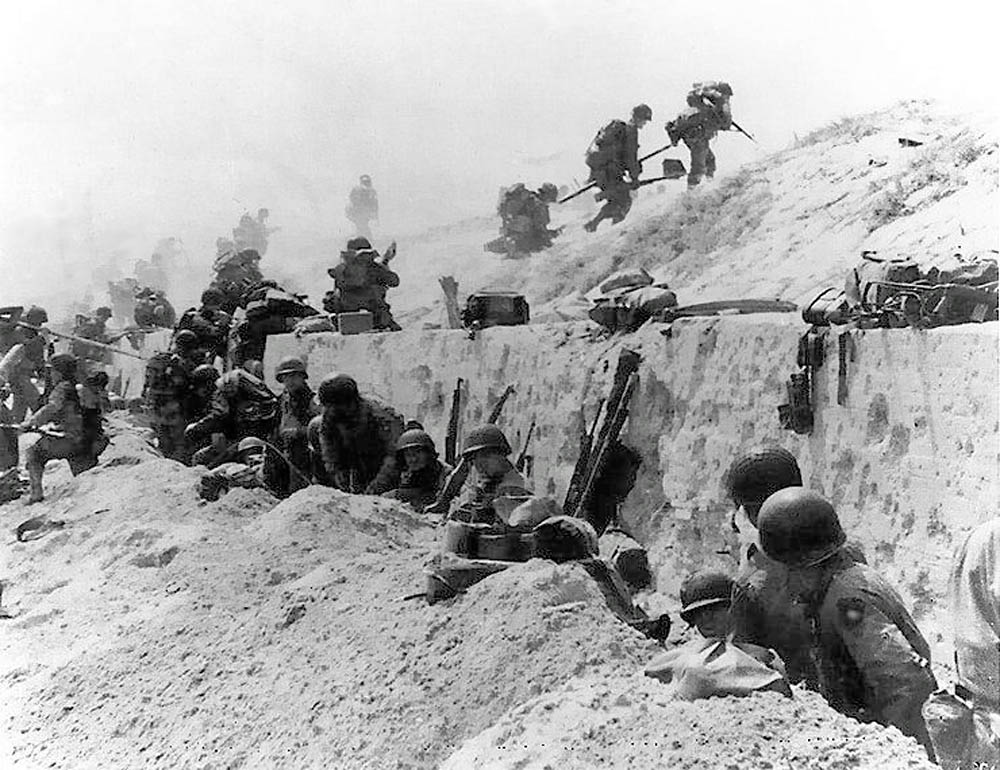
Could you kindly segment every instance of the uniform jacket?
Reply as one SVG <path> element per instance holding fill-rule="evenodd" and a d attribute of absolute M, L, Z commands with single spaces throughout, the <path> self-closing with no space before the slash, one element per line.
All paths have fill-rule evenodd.
<path fill-rule="evenodd" d="M 190 308 L 184 312 L 176 327 L 179 330 L 186 329 L 195 333 L 198 338 L 198 346 L 200 350 L 210 352 L 212 356 L 225 357 L 226 348 L 231 322 L 230 315 L 221 311 L 211 311 L 204 308 Z"/>
<path fill-rule="evenodd" d="M 981 703 L 991 709 L 1000 712 L 1000 516 L 989 521 L 975 529 L 959 549 L 950 580 L 950 591 L 955 620 L 954 625 L 958 681 L 970 693 L 977 704 Z"/>
<path fill-rule="evenodd" d="M 505 474 L 497 478 L 492 478 L 483 476 L 477 477 L 472 486 L 464 494 L 458 507 L 464 512 L 458 514 L 455 518 L 484 523 L 495 523 L 497 516 L 493 503 L 500 497 L 520 498 L 529 497 L 534 494 L 524 476 L 511 464 L 509 468 Z"/>
<path fill-rule="evenodd" d="M 48 402 L 30 417 L 30 424 L 35 427 L 40 427 L 47 424 L 52 424 L 59 430 L 65 433 L 67 439 L 78 442 L 83 441 L 83 423 L 81 407 L 75 384 L 65 380 L 59 382 L 53 389 L 48 398 Z"/>
<path fill-rule="evenodd" d="M 842 555 L 829 567 L 828 584 L 819 596 L 809 602 L 820 678 L 820 691 L 835 709 L 861 720 L 895 726 L 902 732 L 929 746 L 929 740 L 920 707 L 937 685 L 930 669 L 930 649 L 896 591 L 875 571 Z"/>
<path fill-rule="evenodd" d="M 436 459 L 430 465 L 417 471 L 412 471 L 405 469 L 401 472 L 398 487 L 385 495 L 412 504 L 417 511 L 421 511 L 436 500 L 453 469 L 450 465 Z M 399 467 L 404 468 L 403 460 L 397 456 Z"/>
<path fill-rule="evenodd" d="M 277 418 L 277 398 L 264 382 L 242 369 L 234 369 L 221 377 L 207 415 L 192 425 L 193 433 L 200 435 L 223 433 L 227 439 L 234 440 L 249 436 L 269 439 L 275 427 Z"/>
<path fill-rule="evenodd" d="M 355 418 L 349 422 L 340 421 L 335 417 L 332 409 L 325 409 L 320 426 L 319 440 L 322 463 L 328 478 L 339 488 L 349 491 L 350 477 L 354 475 L 355 491 L 367 494 L 381 494 L 397 486 L 400 472 L 396 456 L 396 445 L 403 430 L 403 419 L 395 410 L 370 398 L 362 398 Z"/>

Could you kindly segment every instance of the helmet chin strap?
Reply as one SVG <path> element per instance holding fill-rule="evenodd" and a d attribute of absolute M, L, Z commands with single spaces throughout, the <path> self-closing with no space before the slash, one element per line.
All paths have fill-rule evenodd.
<path fill-rule="evenodd" d="M 762 551 L 759 541 L 759 534 L 757 528 L 751 523 L 743 505 L 740 505 L 733 517 L 733 524 L 738 532 L 739 552 L 739 569 L 743 570 L 748 566 L 751 553 L 753 549 Z"/>

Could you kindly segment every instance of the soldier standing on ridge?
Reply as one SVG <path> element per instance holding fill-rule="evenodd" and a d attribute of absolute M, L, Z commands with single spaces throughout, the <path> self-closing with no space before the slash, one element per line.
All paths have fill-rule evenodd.
<path fill-rule="evenodd" d="M 383 259 L 366 238 L 357 237 L 349 240 L 346 249 L 341 252 L 341 263 L 328 269 L 328 273 L 335 283 L 335 290 L 326 294 L 323 305 L 328 313 L 343 313 L 364 310 L 373 313 L 373 325 L 375 329 L 397 331 L 401 328 L 392 317 L 390 307 L 386 300 L 387 290 L 399 286 L 399 276 L 387 266 L 395 254 L 395 242 L 391 245 Z"/>
<path fill-rule="evenodd" d="M 371 221 L 377 222 L 379 218 L 379 210 L 378 197 L 370 176 L 366 174 L 360 177 L 359 185 L 352 189 L 349 196 L 349 203 L 345 212 L 347 217 L 355 226 L 357 235 L 369 239 L 373 238 L 370 226 Z"/>
<path fill-rule="evenodd" d="M 318 440 L 321 459 L 326 475 L 334 487 L 355 494 L 379 495 L 396 487 L 399 481 L 399 469 L 396 457 L 396 450 L 403 427 L 402 417 L 394 410 L 370 397 L 361 398 L 355 379 L 345 374 L 333 374 L 324 378 L 318 389 L 318 396 L 322 409 L 319 424 Z"/>
<path fill-rule="evenodd" d="M 652 109 L 647 105 L 641 104 L 633 108 L 631 120 L 627 123 L 619 120 L 613 120 L 598 132 L 587 151 L 586 161 L 591 170 L 589 181 L 596 183 L 601 192 L 595 196 L 597 200 L 605 199 L 605 203 L 594 218 L 585 225 L 587 232 L 594 232 L 603 219 L 611 218 L 613 225 L 622 222 L 632 205 L 631 192 L 638 183 L 641 172 L 641 164 L 638 159 L 638 131 L 652 119 Z M 629 181 L 624 178 L 628 173 Z"/>
<path fill-rule="evenodd" d="M 800 487 L 790 487 L 772 494 L 761 506 L 758 522 L 760 544 L 767 556 L 788 566 L 790 591 L 803 603 L 812 629 L 813 651 L 817 661 L 820 692 L 833 708 L 862 722 L 871 721 L 896 728 L 923 744 L 931 755 L 930 739 L 920 708 L 937 685 L 930 668 L 930 648 L 895 590 L 876 572 L 844 552 L 846 537 L 833 506 L 820 495 Z"/>
<path fill-rule="evenodd" d="M 728 131 L 732 125 L 730 99 L 733 93 L 729 83 L 711 81 L 703 83 L 695 83 L 687 96 L 688 107 L 673 120 L 666 124 L 666 130 L 673 146 L 683 139 L 690 152 L 690 168 L 687 181 L 689 190 L 698 185 L 703 175 L 712 180 L 716 170 L 716 160 L 709 143 L 720 131 Z"/>

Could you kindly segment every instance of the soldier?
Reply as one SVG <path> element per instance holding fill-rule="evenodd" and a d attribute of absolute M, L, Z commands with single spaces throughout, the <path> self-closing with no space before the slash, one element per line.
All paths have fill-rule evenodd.
<path fill-rule="evenodd" d="M 49 362 L 52 389 L 45 404 L 20 426 L 26 430 L 40 430 L 42 435 L 26 452 L 26 467 L 28 471 L 30 484 L 29 504 L 43 501 L 43 476 L 46 463 L 51 459 L 66 459 L 74 476 L 86 469 L 88 460 L 83 445 L 83 426 L 80 402 L 76 386 L 78 363 L 73 355 L 62 353 L 53 356 Z"/>
<path fill-rule="evenodd" d="M 353 188 L 350 193 L 348 206 L 345 211 L 348 219 L 355 225 L 357 235 L 369 239 L 373 236 L 370 227 L 370 221 L 378 221 L 379 216 L 378 197 L 370 176 L 366 174 L 360 177 L 359 185 Z"/>
<path fill-rule="evenodd" d="M 223 298 L 219 309 L 231 316 L 241 304 L 242 297 L 247 290 L 264 280 L 259 267 L 260 255 L 255 249 L 245 249 L 235 253 L 229 252 L 216 259 L 214 266 L 216 273 L 210 287 L 220 292 Z"/>
<path fill-rule="evenodd" d="M 326 376 L 319 386 L 318 395 L 322 410 L 318 439 L 322 464 L 333 486 L 347 492 L 379 495 L 398 486 L 400 470 L 396 458 L 396 449 L 403 426 L 403 420 L 397 412 L 373 399 L 360 397 L 356 380 L 347 375 L 335 374 Z"/>
<path fill-rule="evenodd" d="M 159 353 L 153 356 L 147 364 L 143 395 L 152 414 L 152 423 L 159 449 L 164 457 L 186 463 L 190 462 L 190 454 L 184 434 L 187 418 L 186 406 L 189 396 L 191 376 L 198 365 L 196 335 L 191 330 L 180 330 L 173 336 L 173 352 Z"/>
<path fill-rule="evenodd" d="M 548 226 L 550 222 L 548 205 L 557 199 L 557 188 L 552 183 L 545 183 L 536 191 L 528 190 L 523 183 L 518 183 L 502 191 L 497 211 L 501 219 L 500 237 L 486 245 L 487 250 L 506 254 L 513 257 L 545 249 L 552 245 L 552 239 L 559 234 L 559 230 L 550 230 Z"/>
<path fill-rule="evenodd" d="M 271 462 L 269 457 L 269 472 L 272 488 L 279 490 L 281 496 L 286 496 L 308 485 L 311 473 L 311 457 L 308 439 L 308 427 L 312 419 L 320 413 L 314 399 L 314 393 L 308 385 L 308 374 L 304 361 L 295 357 L 288 357 L 279 362 L 275 371 L 275 378 L 284 388 L 278 399 L 279 418 L 276 443 L 287 459 L 283 462 Z"/>
<path fill-rule="evenodd" d="M 758 522 L 760 544 L 766 555 L 789 568 L 789 589 L 803 604 L 812 629 L 813 649 L 819 672 L 819 690 L 833 708 L 857 719 L 895 727 L 932 750 L 920 707 L 937 685 L 930 669 L 930 648 L 894 589 L 876 572 L 844 553 L 845 535 L 832 505 L 818 494 L 800 487 L 790 487 L 772 494 L 761 507 Z"/>
<path fill-rule="evenodd" d="M 88 469 L 96 466 L 100 455 L 111 442 L 104 431 L 104 414 L 110 411 L 111 407 L 107 389 L 109 378 L 106 372 L 100 371 L 87 376 L 84 383 L 77 385 L 82 418 L 83 439 L 82 443 L 81 464 L 82 469 Z"/>
<path fill-rule="evenodd" d="M 218 465 L 209 472 L 202 476 L 199 482 L 199 496 L 208 501 L 214 501 L 230 490 L 236 488 L 252 489 L 257 488 L 266 488 L 270 491 L 276 491 L 269 486 L 266 469 L 267 444 L 257 437 L 245 437 L 236 446 L 233 460 Z"/>
<path fill-rule="evenodd" d="M 335 292 L 328 292 L 324 302 L 324 309 L 331 313 L 341 313 L 365 310 L 373 314 L 373 325 L 375 329 L 397 331 L 401 328 L 392 317 L 390 307 L 385 298 L 388 289 L 399 286 L 399 276 L 387 267 L 395 252 L 394 242 L 384 259 L 379 259 L 379 255 L 366 238 L 358 237 L 348 241 L 346 250 L 341 252 L 341 264 L 327 270 L 328 274 L 335 280 Z"/>
<path fill-rule="evenodd" d="M 172 305 L 167 300 L 163 291 L 147 287 L 137 292 L 133 318 L 136 324 L 141 327 L 155 327 L 173 329 L 176 322 L 176 313 Z"/>
<path fill-rule="evenodd" d="M 51 351 L 52 346 L 37 329 L 28 327 L 40 327 L 48 321 L 47 313 L 42 307 L 33 306 L 24 314 L 22 326 L 14 330 L 8 341 L 13 345 L 4 354 L 0 363 L 0 384 L 5 382 L 13 397 L 10 418 L 15 423 L 23 420 L 28 410 L 36 409 L 40 399 L 39 389 L 32 380 L 35 378 L 44 383 L 46 357 Z"/>
<path fill-rule="evenodd" d="M 196 454 L 195 459 L 199 464 L 213 464 L 224 458 L 228 452 L 233 451 L 241 439 L 251 436 L 267 441 L 271 438 L 277 425 L 277 397 L 263 381 L 261 361 L 247 360 L 241 368 L 231 370 L 220 378 L 208 412 L 204 417 L 188 425 L 184 432 L 185 440 L 196 443 L 214 434 L 222 437 L 214 446 L 201 450 Z"/>
<path fill-rule="evenodd" d="M 530 485 L 509 459 L 512 450 L 503 432 L 494 425 L 488 424 L 471 430 L 464 441 L 462 457 L 469 459 L 477 475 L 450 518 L 458 520 L 493 524 L 500 520 L 495 504 L 498 499 L 505 498 L 516 500 L 534 496 Z"/>
<path fill-rule="evenodd" d="M 402 469 L 398 487 L 383 495 L 409 503 L 417 512 L 421 512 L 436 500 L 453 468 L 440 460 L 433 440 L 429 434 L 425 432 L 420 424 L 411 422 L 401 435 L 396 446 L 396 458 L 398 466 Z"/>
<path fill-rule="evenodd" d="M 739 639 L 776 650 L 785 662 L 789 681 L 795 683 L 804 680 L 815 686 L 817 682 L 817 673 L 809 652 L 811 636 L 810 626 L 800 605 L 796 604 L 788 586 L 788 570 L 784 565 L 767 557 L 759 547 L 757 528 L 758 516 L 762 504 L 772 494 L 782 489 L 802 486 L 802 477 L 796 459 L 789 451 L 777 446 L 768 446 L 746 452 L 735 460 L 725 474 L 723 482 L 726 492 L 736 509 L 730 522 L 739 542 L 739 567 L 736 576 L 732 610 L 735 631 Z"/>
<path fill-rule="evenodd" d="M 632 205 L 631 191 L 638 184 L 642 166 L 638 159 L 638 131 L 653 118 L 649 105 L 641 104 L 633 108 L 631 120 L 627 123 L 616 119 L 599 131 L 587 152 L 587 164 L 592 170 L 588 181 L 596 183 L 600 190 L 595 199 L 606 201 L 596 216 L 585 225 L 587 232 L 594 232 L 603 219 L 611 218 L 613 225 L 622 222 Z M 630 181 L 624 180 L 627 172 Z"/>
<path fill-rule="evenodd" d="M 729 100 L 733 92 L 728 83 L 711 81 L 704 83 L 695 83 L 687 96 L 688 108 L 666 124 L 666 130 L 673 146 L 683 139 L 690 151 L 690 168 L 687 180 L 688 189 L 698 186 L 703 175 L 713 179 L 716 168 L 716 160 L 709 143 L 721 131 L 729 130 L 732 124 L 732 118 Z"/>
<path fill-rule="evenodd" d="M 201 307 L 188 309 L 181 317 L 176 328 L 191 330 L 197 337 L 197 348 L 199 355 L 205 363 L 211 363 L 217 358 L 225 359 L 231 322 L 231 317 L 221 309 L 225 301 L 223 293 L 216 289 L 210 288 L 201 293 Z"/>

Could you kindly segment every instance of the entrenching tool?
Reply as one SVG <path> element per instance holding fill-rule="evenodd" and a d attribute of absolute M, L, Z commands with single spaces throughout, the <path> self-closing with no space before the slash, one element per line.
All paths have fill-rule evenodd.
<path fill-rule="evenodd" d="M 562 204 L 577 197 L 587 191 L 597 186 L 597 182 L 591 182 L 586 186 L 556 201 L 557 203 Z M 640 164 L 646 160 L 671 148 L 674 145 L 668 144 L 638 159 Z M 648 180 L 651 181 L 661 181 L 659 180 Z"/>

